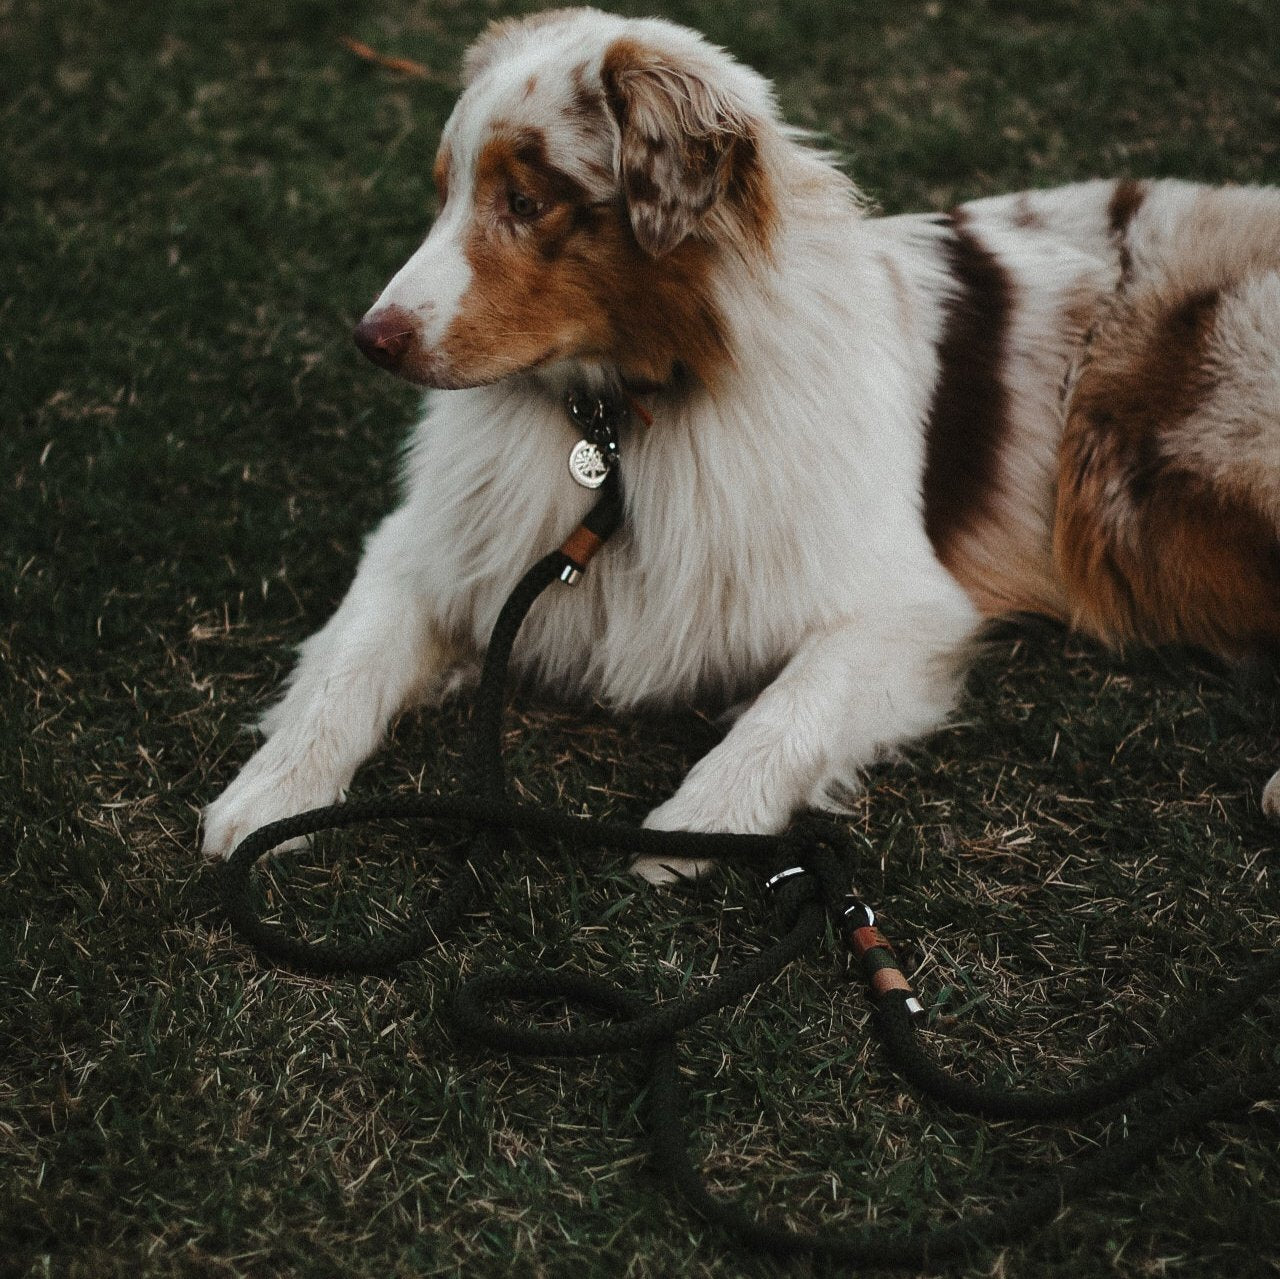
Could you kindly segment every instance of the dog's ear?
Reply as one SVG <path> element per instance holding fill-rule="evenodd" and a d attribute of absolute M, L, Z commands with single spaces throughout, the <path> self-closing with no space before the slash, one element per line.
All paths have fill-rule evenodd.
<path fill-rule="evenodd" d="M 703 67 L 626 37 L 611 44 L 602 63 L 602 84 L 620 135 L 619 174 L 635 238 L 645 252 L 656 257 L 670 252 L 701 224 L 711 209 L 739 184 L 734 169 L 757 163 L 755 135 L 748 113 L 716 79 L 714 66 Z"/>

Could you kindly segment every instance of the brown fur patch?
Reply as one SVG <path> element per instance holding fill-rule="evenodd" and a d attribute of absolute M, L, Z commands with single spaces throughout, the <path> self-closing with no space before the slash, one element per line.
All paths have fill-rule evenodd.
<path fill-rule="evenodd" d="M 1023 193 L 1015 202 L 1011 219 L 1013 225 L 1021 229 L 1034 230 L 1041 230 L 1046 228 L 1047 224 L 1045 218 L 1033 207 L 1029 196 Z"/>
<path fill-rule="evenodd" d="M 1272 522 L 1237 495 L 1224 492 L 1165 445 L 1169 430 L 1193 414 L 1213 391 L 1216 373 L 1208 353 L 1222 295 L 1210 288 L 1174 299 L 1146 299 L 1119 305 L 1094 336 L 1089 359 L 1076 386 L 1062 444 L 1054 540 L 1055 558 L 1069 593 L 1074 622 L 1105 641 L 1186 642 L 1232 656 L 1280 643 L 1280 541 Z"/>
<path fill-rule="evenodd" d="M 926 456 L 923 480 L 924 526 L 939 559 L 965 586 L 960 542 L 990 515 L 995 497 L 1001 443 L 1007 433 L 1009 408 L 1002 373 L 1013 298 L 1011 279 L 995 257 L 967 230 L 963 213 L 952 216 L 953 231 L 942 249 L 957 290 L 948 304 L 938 353 L 939 373 L 926 426 Z"/>
<path fill-rule="evenodd" d="M 579 140 L 580 146 L 577 158 L 583 169 L 599 187 L 612 189 L 617 185 L 613 165 L 613 124 L 602 89 L 592 81 L 588 64 L 578 64 L 570 70 L 571 95 L 562 115 L 569 128 L 569 136 Z"/>
<path fill-rule="evenodd" d="M 1110 237 L 1117 250 L 1122 281 L 1127 280 L 1132 272 L 1132 264 L 1128 238 L 1129 225 L 1142 207 L 1147 195 L 1147 184 L 1133 179 L 1123 179 L 1118 181 L 1108 204 L 1107 214 Z"/>
<path fill-rule="evenodd" d="M 577 124 L 592 127 L 598 124 L 603 124 L 606 110 L 606 103 L 604 91 L 591 82 L 588 64 L 578 64 L 571 69 L 570 76 L 572 90 L 570 103 L 566 110 L 566 116 Z"/>
<path fill-rule="evenodd" d="M 731 146 L 725 181 L 725 199 L 736 212 L 742 229 L 751 247 L 766 255 L 770 252 L 779 217 L 774 194 L 759 153 L 759 145 L 753 133 L 746 133 L 735 138 Z"/>
<path fill-rule="evenodd" d="M 474 220 L 466 252 L 474 277 L 437 352 L 445 380 L 458 385 L 490 380 L 561 357 L 601 358 L 616 363 L 628 380 L 641 385 L 664 385 L 683 368 L 711 384 L 728 357 L 724 326 L 709 292 L 714 251 L 702 241 L 690 240 L 656 260 L 637 246 L 621 202 L 593 202 L 578 182 L 549 162 L 545 137 L 535 129 L 499 129 L 483 147 L 476 167 Z M 542 212 L 530 221 L 513 218 L 508 208 L 509 192 L 514 188 L 538 201 Z"/>

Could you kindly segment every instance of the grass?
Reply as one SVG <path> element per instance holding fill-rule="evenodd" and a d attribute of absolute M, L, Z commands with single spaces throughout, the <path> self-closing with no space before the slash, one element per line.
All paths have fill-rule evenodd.
<path fill-rule="evenodd" d="M 527 850 L 486 872 L 486 904 L 456 940 L 397 980 L 315 982 L 265 968 L 227 936 L 196 851 L 197 812 L 249 753 L 242 728 L 348 584 L 364 533 L 393 500 L 396 452 L 415 396 L 358 360 L 348 327 L 420 237 L 433 203 L 427 173 L 461 51 L 498 6 L 474 0 L 109 5 L 100 0 L 0 0 L 0 514 L 0 652 L 0 1026 L 0 1272 L 22 1276 L 441 1275 L 775 1275 L 782 1267 L 736 1251 L 670 1201 L 645 1167 L 628 1064 L 565 1067 L 488 1060 L 453 1043 L 437 1012 L 457 975 L 503 962 L 583 965 L 669 997 L 752 952 L 767 925 L 754 883 L 730 872 L 682 896 L 645 890 L 610 862 L 577 867 L 557 849 Z M 850 824 L 867 842 L 854 874 L 917 965 L 938 1053 L 974 1073 L 1058 1080 L 1158 1035 L 1161 1018 L 1280 941 L 1273 863 L 1280 840 L 1258 811 L 1259 788 L 1278 762 L 1275 677 L 1227 672 L 1189 653 L 1110 656 L 1045 624 L 1003 630 L 976 671 L 958 723 L 901 762 L 877 768 Z M 677 0 L 652 7 L 704 29 L 776 79 L 789 118 L 827 134 L 890 212 L 1101 173 L 1254 181 L 1280 177 L 1280 13 L 1269 0 L 834 3 L 830 0 Z M 691 1035 L 686 1053 L 710 1176 L 808 1222 L 939 1218 L 955 1203 L 988 1201 L 1109 1134 L 984 1125 L 914 1104 L 867 1041 L 862 997 L 817 953 L 737 1012 Z M 1280 1162 L 1274 1111 L 1185 1140 L 1132 1183 L 1071 1208 L 1042 1235 L 974 1261 L 973 1276 L 1255 1276 L 1279 1270 Z M 524 693 L 513 710 L 510 750 L 521 790 L 547 802 L 635 819 L 667 792 L 714 734 L 697 716 L 625 721 L 566 712 Z M 370 895 L 378 919 L 429 893 L 435 860 L 393 832 L 271 872 L 297 910 L 327 920 L 344 892 Z M 357 778 L 357 794 L 452 785 L 465 707 L 401 720 L 387 749 Z M 1198 1078 L 1277 1059 L 1275 1012 L 1260 1009 L 1192 1068 Z M 430 68 L 422 82 L 359 63 L 337 41 L 346 33 Z"/>

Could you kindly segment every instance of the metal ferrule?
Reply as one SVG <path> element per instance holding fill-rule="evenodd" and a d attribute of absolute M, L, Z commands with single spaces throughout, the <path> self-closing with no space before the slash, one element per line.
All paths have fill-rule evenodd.
<path fill-rule="evenodd" d="M 793 866 L 778 872 L 769 877 L 765 886 L 768 891 L 776 891 L 786 883 L 795 878 L 809 873 L 801 866 Z"/>
<path fill-rule="evenodd" d="M 869 905 L 856 898 L 850 898 L 849 902 L 842 914 L 842 921 L 848 929 L 855 929 L 859 927 L 874 927 L 876 920 L 875 912 Z"/>

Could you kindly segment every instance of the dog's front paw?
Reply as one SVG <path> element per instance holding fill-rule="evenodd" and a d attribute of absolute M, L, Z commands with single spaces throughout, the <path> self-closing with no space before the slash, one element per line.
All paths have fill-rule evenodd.
<path fill-rule="evenodd" d="M 202 850 L 206 856 L 226 858 L 253 831 L 270 822 L 340 801 L 343 797 L 343 787 L 329 778 L 294 766 L 275 765 L 260 758 L 268 748 L 264 748 L 246 766 L 221 796 L 204 809 L 202 821 L 203 831 Z M 304 848 L 307 841 L 305 836 L 279 845 L 282 850 Z"/>
<path fill-rule="evenodd" d="M 711 860 L 681 857 L 676 855 L 653 855 L 641 855 L 633 861 L 630 868 L 631 872 L 653 884 L 659 886 L 695 880 L 710 872 L 716 864 Z M 663 812 L 670 807 L 670 801 L 651 812 L 643 823 L 644 828 L 665 831 L 679 831 L 691 829 L 683 823 L 667 824 Z"/>
<path fill-rule="evenodd" d="M 650 812 L 643 824 L 646 829 L 674 832 L 762 834 L 777 832 L 785 823 L 786 817 L 760 811 L 760 805 L 734 803 L 736 796 L 701 785 L 696 768 L 675 796 Z M 714 868 L 714 860 L 670 855 L 645 855 L 632 862 L 631 870 L 650 882 L 660 885 L 699 878 Z"/>

